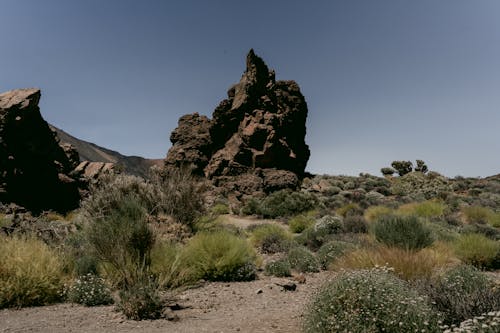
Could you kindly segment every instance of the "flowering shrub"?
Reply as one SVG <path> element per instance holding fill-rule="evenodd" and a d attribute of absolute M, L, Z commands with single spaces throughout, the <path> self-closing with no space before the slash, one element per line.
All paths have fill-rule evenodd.
<path fill-rule="evenodd" d="M 332 332 L 387 332 L 391 333 L 410 332 L 440 332 L 437 315 L 427 303 L 427 299 L 411 289 L 405 281 L 401 280 L 390 273 L 387 268 L 376 268 L 371 270 L 364 270 L 345 272 L 321 288 L 314 298 L 305 314 L 304 331 L 313 333 Z"/>
<path fill-rule="evenodd" d="M 450 327 L 446 326 L 442 327 L 445 329 L 442 333 L 496 333 L 500 331 L 500 311 L 492 311 L 473 318 L 463 321 L 457 328 L 454 324 Z"/>
<path fill-rule="evenodd" d="M 287 277 L 291 276 L 291 267 L 289 261 L 286 259 L 282 259 L 280 260 L 274 261 L 267 264 L 265 267 L 266 274 L 271 275 L 278 277 Z"/>
<path fill-rule="evenodd" d="M 291 267 L 292 268 L 300 272 L 319 272 L 319 264 L 317 260 L 311 252 L 307 248 L 300 246 L 292 248 L 289 252 L 287 257 Z"/>
<path fill-rule="evenodd" d="M 67 293 L 68 301 L 88 306 L 104 305 L 114 303 L 109 289 L 102 278 L 89 273 L 89 274 L 81 276 L 75 280 L 72 286 L 68 289 Z"/>

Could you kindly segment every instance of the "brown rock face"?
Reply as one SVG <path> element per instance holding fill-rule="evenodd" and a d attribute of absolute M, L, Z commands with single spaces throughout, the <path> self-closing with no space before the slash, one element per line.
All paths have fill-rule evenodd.
<path fill-rule="evenodd" d="M 305 142 L 307 110 L 307 105 L 298 85 L 293 81 L 276 81 L 274 71 L 270 71 L 262 60 L 251 49 L 246 60 L 246 69 L 240 81 L 228 90 L 228 98 L 222 101 L 214 111 L 212 120 L 197 114 L 183 116 L 179 121 L 179 127 L 172 132 L 171 140 L 173 144 L 166 158 L 166 166 L 188 164 L 192 164 L 196 172 L 209 178 L 226 177 L 238 177 L 245 174 L 252 173 L 258 176 L 267 191 L 296 186 L 299 177 L 303 175 L 310 153 L 309 149 Z"/>
<path fill-rule="evenodd" d="M 75 152 L 69 147 L 62 148 L 58 143 L 57 138 L 42 117 L 38 105 L 41 94 L 39 89 L 19 89 L 0 94 L 0 202 L 13 202 L 34 211 L 49 209 L 64 211 L 78 207 L 80 197 L 77 182 L 69 175 L 74 168 L 78 160 L 75 156 Z"/>

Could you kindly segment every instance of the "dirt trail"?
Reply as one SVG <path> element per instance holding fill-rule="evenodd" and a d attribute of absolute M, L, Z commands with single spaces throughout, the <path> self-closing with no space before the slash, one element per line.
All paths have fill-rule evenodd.
<path fill-rule="evenodd" d="M 177 332 L 181 333 L 210 332 L 285 332 L 290 333 L 299 332 L 302 313 L 312 293 L 324 282 L 333 275 L 328 272 L 306 275 L 306 284 L 297 284 L 297 291 L 284 291 L 275 283 L 282 283 L 290 279 L 261 276 L 257 281 L 233 283 L 207 283 L 202 287 L 184 291 L 178 295 L 180 304 L 189 308 L 173 312 L 179 317 L 178 321 L 159 320 L 151 321 L 133 321 L 127 320 L 111 306 L 90 307 L 68 304 L 0 311 L 0 332 L 52 332 L 56 333 L 69 332 Z"/>

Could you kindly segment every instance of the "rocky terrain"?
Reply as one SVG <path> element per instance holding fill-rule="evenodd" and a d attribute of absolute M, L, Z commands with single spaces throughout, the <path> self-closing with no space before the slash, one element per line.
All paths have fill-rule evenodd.
<path fill-rule="evenodd" d="M 297 187 L 299 180 L 303 176 L 310 152 L 304 140 L 306 132 L 305 124 L 308 110 L 306 102 L 296 82 L 292 81 L 276 81 L 274 71 L 268 69 L 263 60 L 250 49 L 246 61 L 246 69 L 240 81 L 229 89 L 227 96 L 214 111 L 211 119 L 197 113 L 186 115 L 180 118 L 178 126 L 172 133 L 170 138 L 173 145 L 169 151 L 165 161 L 165 167 L 189 166 L 198 174 L 214 180 L 215 185 L 224 187 L 238 196 L 264 191 L 268 193 L 280 189 Z"/>

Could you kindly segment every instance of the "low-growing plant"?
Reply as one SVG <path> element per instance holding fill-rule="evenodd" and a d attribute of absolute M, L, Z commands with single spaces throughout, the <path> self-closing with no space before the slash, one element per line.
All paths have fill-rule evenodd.
<path fill-rule="evenodd" d="M 372 248 L 363 248 L 348 252 L 336 260 L 331 268 L 336 269 L 369 269 L 374 267 L 386 265 L 393 268 L 396 275 L 405 280 L 416 280 L 429 277 L 433 275 L 435 271 L 447 266 L 457 265 L 459 262 L 454 255 L 452 250 L 444 243 L 439 243 L 430 248 L 425 248 L 419 251 L 411 251 L 395 247 L 379 246 Z"/>
<path fill-rule="evenodd" d="M 336 209 L 336 213 L 341 216 L 345 218 L 346 216 L 353 215 L 357 215 L 362 214 L 362 210 L 360 206 L 356 203 L 351 203 L 353 202 L 349 203 Z"/>
<path fill-rule="evenodd" d="M 415 203 L 411 203 L 400 206 L 396 212 L 398 214 L 409 216 L 407 215 L 413 215 L 424 218 L 436 218 L 443 217 L 445 212 L 447 208 L 445 204 L 439 201 L 433 200 L 422 201 L 424 202 Z"/>
<path fill-rule="evenodd" d="M 28 237 L 8 237 L 0 236 L 0 308 L 32 306 L 50 304 L 60 300 L 64 283 L 63 264 L 58 254 L 41 241 L 37 239 Z"/>
<path fill-rule="evenodd" d="M 314 225 L 310 227 L 303 231 L 303 233 L 296 237 L 296 241 L 300 244 L 306 246 L 310 249 L 314 251 L 318 250 L 322 245 L 328 241 L 333 239 L 334 236 L 342 232 L 344 227 L 341 217 L 327 215 L 315 221 Z"/>
<path fill-rule="evenodd" d="M 368 230 L 368 226 L 367 222 L 363 216 L 361 215 L 351 215 L 346 217 L 343 221 L 344 231 L 350 233 L 366 233 Z"/>
<path fill-rule="evenodd" d="M 396 333 L 405 332 L 439 332 L 438 317 L 428 304 L 427 299 L 416 292 L 404 281 L 396 277 L 386 270 L 381 268 L 377 269 L 344 272 L 330 282 L 323 286 L 319 292 L 315 295 L 305 314 L 303 325 L 303 332 L 319 333 L 328 332 L 383 332 Z"/>
<path fill-rule="evenodd" d="M 319 249 L 317 253 L 317 257 L 319 263 L 323 269 L 327 269 L 332 262 L 346 253 L 346 252 L 353 251 L 356 247 L 354 244 L 346 242 L 341 241 L 337 241 L 333 240 L 335 241 L 330 241 L 322 245 Z"/>
<path fill-rule="evenodd" d="M 291 232 L 296 233 L 300 233 L 302 232 L 309 227 L 311 227 L 315 222 L 314 216 L 307 214 L 301 214 L 291 218 L 288 222 L 289 227 Z"/>
<path fill-rule="evenodd" d="M 391 208 L 384 206 L 372 206 L 370 207 L 369 207 L 365 210 L 364 215 L 365 219 L 369 222 L 374 222 L 384 216 L 388 216 L 393 214 L 393 210 Z"/>
<path fill-rule="evenodd" d="M 381 218 L 374 223 L 373 228 L 374 235 L 378 241 L 389 246 L 395 246 L 403 249 L 412 250 L 416 250 L 424 248 L 432 244 L 434 240 L 431 233 L 431 230 L 427 227 L 415 216 L 395 216 L 395 215 Z"/>
<path fill-rule="evenodd" d="M 457 326 L 451 326 L 445 325 L 443 333 L 498 333 L 500 325 L 500 311 L 490 311 L 490 312 L 482 314 L 466 320 L 462 322 Z"/>
<path fill-rule="evenodd" d="M 246 281 L 254 279 L 256 272 L 255 261 L 256 257 L 253 249 L 247 241 L 224 230 L 209 233 L 203 232 L 196 234 L 187 244 L 182 253 L 182 260 L 190 270 L 191 279 L 203 279 L 211 281 Z"/>
<path fill-rule="evenodd" d="M 251 237 L 250 238 L 253 245 L 257 247 L 264 253 L 271 253 L 284 252 L 289 248 L 291 240 L 291 235 L 283 228 L 275 224 L 262 224 L 253 228 Z"/>
<path fill-rule="evenodd" d="M 229 207 L 227 204 L 221 203 L 217 203 L 219 204 L 215 204 L 210 210 L 213 215 L 220 215 L 229 214 L 230 212 Z"/>
<path fill-rule="evenodd" d="M 423 292 L 429 296 L 432 303 L 437 310 L 444 314 L 444 323 L 448 325 L 457 325 L 465 320 L 488 312 L 497 310 L 500 305 L 500 289 L 483 273 L 471 266 L 461 265 L 444 272 L 443 274 L 431 279 L 420 281 L 419 287 Z"/>
<path fill-rule="evenodd" d="M 153 275 L 156 276 L 159 287 L 168 288 L 173 288 L 195 282 L 196 277 L 194 277 L 190 269 L 183 259 L 182 254 L 183 249 L 181 244 L 177 244 L 167 240 L 156 243 L 151 252 L 151 263 L 150 270 Z"/>
<path fill-rule="evenodd" d="M 164 304 L 160 297 L 158 286 L 148 278 L 145 278 L 141 281 L 136 281 L 134 285 L 129 286 L 125 289 L 121 290 L 119 294 L 120 298 L 116 308 L 123 313 L 128 319 L 136 320 L 153 319 L 158 319 L 162 317 L 164 308 Z"/>
<path fill-rule="evenodd" d="M 319 272 L 319 264 L 313 253 L 306 248 L 302 246 L 298 246 L 290 249 L 287 256 L 287 259 L 290 264 L 291 268 L 296 270 L 300 272 Z"/>
<path fill-rule="evenodd" d="M 88 306 L 106 305 L 113 303 L 110 290 L 103 279 L 91 273 L 81 276 L 79 276 L 67 290 L 67 299 L 71 302 Z"/>
<path fill-rule="evenodd" d="M 465 206 L 461 210 L 465 217 L 468 223 L 475 224 L 484 224 L 488 223 L 494 227 L 500 227 L 500 213 L 495 212 L 491 209 L 486 207 L 478 206 Z"/>
<path fill-rule="evenodd" d="M 313 194 L 306 192 L 294 192 L 287 190 L 280 190 L 282 191 L 273 192 L 262 200 L 258 202 L 257 207 L 253 207 L 253 214 L 261 215 L 267 218 L 272 218 L 293 216 L 305 212 L 309 211 L 317 207 L 319 203 L 317 198 Z M 250 201 L 252 206 L 255 206 L 255 201 Z"/>
<path fill-rule="evenodd" d="M 500 263 L 499 261 L 500 243 L 497 241 L 492 240 L 481 234 L 473 233 L 468 234 L 464 234 L 457 238 L 454 244 L 456 254 L 463 262 L 482 268 L 497 268 Z"/>
<path fill-rule="evenodd" d="M 266 274 L 278 277 L 287 277 L 291 276 L 291 266 L 289 261 L 285 258 L 286 259 L 282 259 L 270 262 L 265 266 L 265 270 Z"/>

